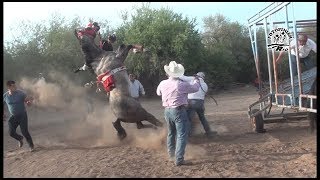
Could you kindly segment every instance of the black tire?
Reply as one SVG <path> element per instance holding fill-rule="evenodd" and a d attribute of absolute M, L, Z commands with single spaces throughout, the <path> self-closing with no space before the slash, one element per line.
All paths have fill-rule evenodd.
<path fill-rule="evenodd" d="M 310 125 L 310 133 L 312 133 L 316 130 L 317 124 L 317 114 L 312 112 L 309 112 L 308 114 L 308 118 Z"/>
<path fill-rule="evenodd" d="M 264 128 L 264 123 L 263 118 L 261 113 L 260 113 L 255 116 L 256 117 L 251 118 L 251 124 L 253 128 L 253 131 L 259 133 L 263 133 L 267 131 Z M 253 109 L 252 112 L 254 113 L 260 110 L 256 109 Z"/>

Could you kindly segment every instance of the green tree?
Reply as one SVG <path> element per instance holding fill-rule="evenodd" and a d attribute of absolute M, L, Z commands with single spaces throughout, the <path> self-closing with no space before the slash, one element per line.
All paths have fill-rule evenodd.
<path fill-rule="evenodd" d="M 13 40 L 9 42 L 5 42 L 5 50 L 8 55 L 4 55 L 5 67 L 5 75 L 14 74 L 14 78 L 18 78 L 23 76 L 36 77 L 40 71 L 41 73 L 47 74 L 52 71 L 62 72 L 76 81 L 83 82 L 96 78 L 92 76 L 87 72 L 79 73 L 75 76 L 73 72 L 79 66 L 83 65 L 84 61 L 79 42 L 74 35 L 75 28 L 82 27 L 86 22 L 78 17 L 75 18 L 70 21 L 64 17 L 57 13 L 51 15 L 51 17 L 48 21 L 36 23 L 32 23 L 28 21 L 22 21 L 15 25 L 17 26 L 12 29 L 17 32 Z M 100 24 L 107 26 L 107 21 L 102 19 Z M 10 67 L 12 71 L 8 69 Z"/>
<path fill-rule="evenodd" d="M 149 50 L 149 53 L 138 55 L 134 55 L 130 54 L 126 60 L 126 64 L 130 71 L 135 73 L 139 76 L 145 79 L 141 81 L 146 85 L 150 85 L 146 82 L 152 82 L 151 87 L 146 87 L 147 91 L 152 90 L 149 94 L 154 94 L 156 86 L 157 86 L 160 80 L 164 79 L 165 75 L 163 68 L 163 66 L 173 60 L 184 65 L 187 74 L 194 73 L 199 67 L 199 59 L 203 59 L 201 52 L 203 48 L 200 35 L 195 29 L 195 19 L 190 20 L 187 18 L 183 18 L 182 14 L 178 14 L 167 8 L 162 8 L 158 10 L 149 8 L 149 4 L 142 4 L 141 8 L 136 6 L 130 20 L 124 15 L 124 22 L 117 30 L 119 43 L 132 44 L 141 44 Z"/>
<path fill-rule="evenodd" d="M 247 27 L 243 26 L 236 22 L 232 22 L 224 16 L 220 14 L 215 14 L 217 15 L 205 17 L 203 20 L 204 22 L 204 30 L 202 39 L 208 55 L 206 60 L 208 65 L 207 70 L 212 77 L 209 79 L 212 79 L 214 86 L 224 86 L 233 82 L 240 82 L 247 83 L 251 81 L 255 76 L 254 62 L 251 48 L 250 44 L 250 40 Z"/>

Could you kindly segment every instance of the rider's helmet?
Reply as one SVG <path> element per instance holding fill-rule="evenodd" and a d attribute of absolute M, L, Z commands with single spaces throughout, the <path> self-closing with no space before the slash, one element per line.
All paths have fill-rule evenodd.
<path fill-rule="evenodd" d="M 117 35 L 113 34 L 108 36 L 108 40 L 112 43 L 114 43 L 116 40 L 116 36 Z"/>

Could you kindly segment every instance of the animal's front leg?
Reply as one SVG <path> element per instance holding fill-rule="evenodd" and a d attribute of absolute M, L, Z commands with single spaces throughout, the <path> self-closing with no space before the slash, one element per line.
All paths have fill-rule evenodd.
<path fill-rule="evenodd" d="M 118 118 L 114 123 L 113 121 L 113 125 L 115 129 L 116 129 L 118 133 L 117 134 L 121 141 L 122 140 L 127 136 L 125 129 L 121 126 L 121 119 Z"/>

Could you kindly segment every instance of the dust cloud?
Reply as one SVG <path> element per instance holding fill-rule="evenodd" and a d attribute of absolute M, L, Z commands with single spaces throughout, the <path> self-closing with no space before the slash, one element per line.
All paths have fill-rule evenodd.
<path fill-rule="evenodd" d="M 117 132 L 113 127 L 112 123 L 116 118 L 113 114 L 109 106 L 106 95 L 97 97 L 88 93 L 87 89 L 83 86 L 75 84 L 71 79 L 59 72 L 52 72 L 48 74 L 48 79 L 32 79 L 27 77 L 23 77 L 18 85 L 22 90 L 26 91 L 28 95 L 34 98 L 32 107 L 28 107 L 29 121 L 31 127 L 43 129 L 42 133 L 37 135 L 34 139 L 35 143 L 41 146 L 78 147 L 82 147 L 87 148 L 91 147 L 112 146 L 118 145 L 124 143 L 145 149 L 163 149 L 165 145 L 166 132 L 165 128 L 153 129 L 154 128 L 137 129 L 135 123 L 121 123 L 127 133 L 126 140 L 120 141 L 117 136 Z M 88 112 L 88 107 L 89 103 L 88 99 L 92 100 L 93 112 Z M 143 121 L 144 124 L 151 124 Z"/>
<path fill-rule="evenodd" d="M 166 126 L 157 129 L 151 128 L 137 129 L 136 123 L 121 123 L 127 133 L 127 137 L 121 141 L 117 138 L 117 132 L 113 127 L 112 123 L 116 118 L 113 114 L 109 106 L 106 95 L 98 98 L 89 95 L 85 87 L 75 84 L 66 76 L 61 73 L 55 73 L 53 72 L 48 75 L 53 81 L 42 79 L 32 79 L 24 77 L 19 84 L 21 88 L 34 98 L 33 106 L 28 109 L 30 125 L 35 128 L 40 128 L 44 130 L 34 138 L 35 144 L 42 147 L 63 149 L 74 148 L 86 148 L 109 147 L 119 146 L 124 144 L 148 150 L 161 151 L 166 157 L 166 139 L 167 133 Z M 187 144 L 186 157 L 191 158 L 205 156 L 207 150 L 191 144 Z M 92 98 L 93 111 L 89 113 L 87 109 L 88 105 L 88 98 Z M 152 124 L 143 120 L 143 124 L 148 126 Z M 159 120 L 164 122 L 164 118 Z"/>

